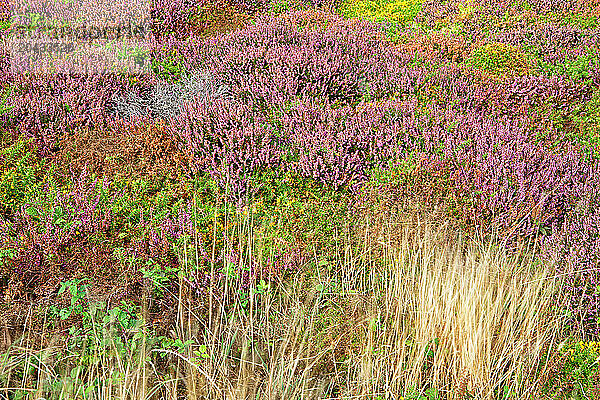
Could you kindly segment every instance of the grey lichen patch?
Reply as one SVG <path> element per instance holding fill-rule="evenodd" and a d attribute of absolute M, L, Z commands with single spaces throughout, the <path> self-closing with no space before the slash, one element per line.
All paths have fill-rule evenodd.
<path fill-rule="evenodd" d="M 166 119 L 176 117 L 182 112 L 184 104 L 195 99 L 215 99 L 219 98 L 231 100 L 232 96 L 229 87 L 215 82 L 207 71 L 199 70 L 190 73 L 183 77 L 180 83 L 172 83 L 160 82 L 143 93 L 139 94 L 132 92 L 113 97 L 111 105 L 111 110 L 114 115 L 126 119 L 147 116 Z"/>

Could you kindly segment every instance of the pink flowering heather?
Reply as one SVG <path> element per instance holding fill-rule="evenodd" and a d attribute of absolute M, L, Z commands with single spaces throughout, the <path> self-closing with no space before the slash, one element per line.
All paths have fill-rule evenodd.
<path fill-rule="evenodd" d="M 598 205 L 598 193 L 600 193 L 600 184 L 598 179 L 600 166 L 598 164 L 587 171 L 587 178 L 576 187 L 579 199 L 562 224 L 557 224 L 553 227 L 551 236 L 542 238 L 543 259 L 556 263 L 558 274 L 567 274 L 567 282 L 564 289 L 569 295 L 566 299 L 566 307 L 569 313 L 569 322 L 574 326 L 579 328 L 584 335 L 591 337 L 596 337 L 600 335 L 600 211 Z"/>
<path fill-rule="evenodd" d="M 191 40 L 179 50 L 185 61 L 186 69 L 190 70 L 200 67 L 206 68 L 217 80 L 231 88 L 233 95 L 240 100 L 263 98 L 267 103 L 281 104 L 297 96 L 306 95 L 327 99 L 332 102 L 351 103 L 359 101 L 367 85 L 374 98 L 388 95 L 396 91 L 410 93 L 419 82 L 419 76 L 405 67 L 411 56 L 401 57 L 393 55 L 379 39 L 381 35 L 377 25 L 366 21 L 350 26 L 347 22 L 333 17 L 328 30 L 324 32 L 311 29 L 299 29 L 286 18 L 264 17 L 242 30 L 208 39 L 201 44 Z M 299 18 L 303 12 L 290 13 L 289 19 Z"/>
<path fill-rule="evenodd" d="M 27 77 L 22 75 L 10 75 L 10 82 L 16 89 L 6 105 L 14 107 L 7 115 L 2 117 L 5 125 L 12 132 L 34 138 L 41 155 L 48 156 L 55 151 L 60 137 L 72 133 L 77 129 L 110 129 L 114 119 L 108 112 L 113 95 L 126 90 L 132 90 L 149 85 L 147 76 L 140 76 L 140 83 L 129 83 L 126 78 L 114 76 L 91 75 L 73 76 L 60 75 Z"/>
<path fill-rule="evenodd" d="M 365 21 L 347 21 L 333 15 L 295 11 L 279 16 L 259 16 L 240 30 L 203 39 L 194 35 L 189 20 L 203 3 L 199 0 L 154 1 L 152 13 L 155 32 L 152 51 L 159 76 L 17 76 L 1 71 L 15 91 L 6 104 L 13 108 L 0 118 L 1 127 L 11 134 L 33 137 L 41 155 L 51 157 L 60 140 L 81 130 L 118 131 L 162 120 L 186 157 L 188 177 L 212 179 L 228 201 L 242 207 L 260 192 L 261 175 L 271 172 L 292 172 L 334 190 L 356 195 L 375 169 L 385 170 L 415 154 L 426 174 L 435 175 L 442 166 L 457 196 L 466 200 L 464 220 L 487 231 L 499 230 L 509 250 L 524 240 L 537 240 L 544 257 L 556 261 L 557 272 L 571 274 L 566 289 L 572 295 L 565 306 L 587 335 L 598 335 L 598 241 L 600 174 L 598 161 L 583 157 L 582 147 L 565 139 L 576 132 L 569 118 L 592 98 L 600 86 L 597 28 L 568 26 L 555 22 L 534 24 L 527 21 L 532 14 L 585 9 L 584 1 L 532 0 L 527 8 L 510 1 L 474 1 L 471 15 L 450 2 L 425 1 L 415 20 L 420 26 L 438 29 L 440 24 L 454 25 L 457 31 L 423 42 L 394 46 L 384 40 L 383 25 Z M 13 272 L 28 286 L 39 284 L 57 271 L 71 274 L 72 263 L 56 259 L 62 247 L 80 245 L 93 235 L 114 234 L 123 224 L 107 204 L 120 207 L 123 194 L 82 177 L 65 192 L 47 189 L 0 226 L 1 246 L 14 249 Z M 173 247 L 195 234 L 190 201 L 167 213 L 151 208 L 128 220 L 139 232 L 125 250 L 143 262 L 156 262 L 162 267 L 181 266 Z M 248 259 L 224 250 L 217 257 L 232 264 L 243 288 L 271 271 L 285 270 L 302 263 L 302 254 L 291 245 L 274 261 Z M 500 49 L 512 49 L 528 63 L 520 75 L 495 73 L 508 65 L 484 66 L 507 61 L 492 59 L 472 64 L 474 56 L 487 57 L 480 49 L 498 43 Z M 187 280 L 197 291 L 222 275 L 209 277 L 204 270 Z M 198 247 L 202 263 L 214 262 L 207 248 Z M 181 82 L 166 84 L 162 76 L 181 74 Z M 250 2 L 236 1 L 241 8 L 252 10 Z"/>
<path fill-rule="evenodd" d="M 265 119 L 253 113 L 250 106 L 221 100 L 211 103 L 202 101 L 188 105 L 182 116 L 178 117 L 168 128 L 174 135 L 181 137 L 184 150 L 188 156 L 190 170 L 194 175 L 208 173 L 220 186 L 224 191 L 228 191 L 232 199 L 241 200 L 252 194 L 255 189 L 251 184 L 252 174 L 267 168 L 275 169 L 279 166 L 285 144 L 284 140 L 267 127 Z"/>

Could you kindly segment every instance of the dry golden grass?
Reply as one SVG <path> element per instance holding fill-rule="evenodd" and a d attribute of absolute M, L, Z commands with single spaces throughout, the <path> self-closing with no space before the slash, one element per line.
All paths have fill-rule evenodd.
<path fill-rule="evenodd" d="M 198 312 L 202 305 L 191 297 L 183 281 L 179 284 L 180 292 L 171 294 L 176 298 L 176 319 L 170 328 L 170 337 L 206 345 L 210 357 L 197 361 L 191 349 L 181 353 L 165 350 L 172 357 L 168 377 L 158 373 L 158 366 L 145 360 L 147 350 L 143 347 L 125 357 L 113 354 L 97 354 L 98 364 L 79 372 L 85 381 L 101 380 L 96 399 L 178 398 L 178 393 L 190 399 L 298 399 L 398 397 L 412 387 L 422 394 L 427 387 L 436 388 L 440 399 L 459 399 L 468 394 L 479 399 L 495 399 L 494 391 L 509 386 L 519 399 L 534 398 L 539 375 L 534 374 L 542 354 L 558 342 L 561 320 L 550 310 L 558 283 L 532 263 L 509 257 L 491 243 L 481 244 L 467 242 L 448 226 L 413 220 L 400 224 L 386 223 L 374 232 L 365 221 L 363 242 L 352 247 L 346 237 L 340 236 L 335 269 L 323 265 L 298 271 L 295 276 L 261 294 L 250 294 L 246 308 L 242 307 L 238 282 L 232 280 L 220 291 L 208 296 L 208 313 Z M 60 369 L 66 360 L 56 358 L 57 347 L 31 348 L 16 341 L 0 364 L 0 375 L 8 377 L 8 386 L 29 388 L 33 398 L 43 398 L 43 379 L 71 372 Z M 257 233 L 249 228 L 251 215 L 240 215 L 237 250 L 248 257 L 262 251 Z M 34 366 L 35 376 L 11 378 L 18 359 Z M 77 388 L 65 384 L 61 399 L 76 399 Z M 181 254 L 183 266 L 193 266 L 195 255 L 184 249 Z M 121 381 L 109 380 L 113 373 L 121 374 Z M 0 390 L 8 397 L 9 388 Z"/>

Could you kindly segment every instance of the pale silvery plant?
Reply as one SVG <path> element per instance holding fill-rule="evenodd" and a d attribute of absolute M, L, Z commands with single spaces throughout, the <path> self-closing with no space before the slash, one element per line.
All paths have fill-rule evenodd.
<path fill-rule="evenodd" d="M 210 98 L 219 98 L 232 99 L 229 87 L 213 81 L 209 73 L 204 70 L 196 70 L 183 77 L 180 83 L 172 83 L 160 82 L 142 94 L 130 93 L 112 98 L 112 112 L 123 118 L 130 118 L 148 115 L 154 118 L 175 118 L 181 113 L 184 103 L 198 97 L 203 99 Z"/>

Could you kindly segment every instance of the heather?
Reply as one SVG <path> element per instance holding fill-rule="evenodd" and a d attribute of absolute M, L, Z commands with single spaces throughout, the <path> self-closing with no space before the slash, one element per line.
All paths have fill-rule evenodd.
<path fill-rule="evenodd" d="M 597 4 L 579 1 L 288 1 L 270 2 L 182 0 L 157 1 L 151 3 L 151 66 L 146 74 L 20 74 L 10 70 L 10 54 L 2 53 L 0 116 L 0 285 L 3 332 L 0 360 L 0 393 L 7 398 L 327 398 L 426 399 L 595 398 L 599 396 L 597 355 L 600 330 L 599 231 L 600 155 L 598 144 L 600 77 Z M 11 33 L 10 15 L 3 12 L 2 37 Z"/>

